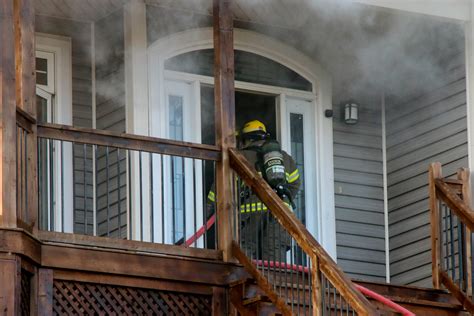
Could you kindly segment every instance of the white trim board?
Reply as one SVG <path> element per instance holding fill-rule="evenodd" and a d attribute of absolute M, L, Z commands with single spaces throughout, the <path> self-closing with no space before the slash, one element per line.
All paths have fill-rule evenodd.
<path fill-rule="evenodd" d="M 337 258 L 334 196 L 333 135 L 332 119 L 325 118 L 324 113 L 326 109 L 332 109 L 332 96 L 331 79 L 320 65 L 293 48 L 264 35 L 246 30 L 234 29 L 234 49 L 240 50 L 260 55 L 279 63 L 293 70 L 311 82 L 314 90 L 310 97 L 313 101 L 313 120 L 315 128 L 315 137 L 316 159 L 319 163 L 317 180 L 318 200 L 318 208 L 321 212 L 318 239 L 332 257 Z M 149 84 L 154 86 L 149 89 L 149 117 L 141 116 L 140 120 L 144 122 L 153 117 L 160 117 L 160 105 L 165 104 L 164 81 L 165 77 L 164 62 L 174 56 L 193 51 L 213 48 L 213 33 L 212 28 L 199 28 L 177 33 L 157 41 L 148 47 L 148 56 L 149 74 Z M 160 136 L 164 132 L 159 129 L 160 124 L 152 124 L 148 133 L 155 136 Z M 249 87 L 248 83 L 244 83 Z"/>
<path fill-rule="evenodd" d="M 380 7 L 421 14 L 464 21 L 468 21 L 471 19 L 470 10 L 471 0 L 396 0 L 351 0 L 354 2 Z"/>

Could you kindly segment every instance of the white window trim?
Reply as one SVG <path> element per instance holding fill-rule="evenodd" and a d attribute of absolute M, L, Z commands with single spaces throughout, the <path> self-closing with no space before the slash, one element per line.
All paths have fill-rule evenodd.
<path fill-rule="evenodd" d="M 55 92 L 55 79 L 54 81 L 56 69 L 55 68 L 55 57 L 54 59 L 55 54 L 49 51 L 46 51 L 36 50 L 36 56 L 37 58 L 46 59 L 47 61 L 47 80 L 48 84 L 46 85 L 36 84 L 37 86 L 38 87 L 45 91 L 51 93 L 49 94 L 54 94 Z"/>
<path fill-rule="evenodd" d="M 256 54 L 275 61 L 293 70 L 311 82 L 314 90 L 312 96 L 314 103 L 313 118 L 316 127 L 315 136 L 316 159 L 319 163 L 318 174 L 316 185 L 318 189 L 318 206 L 321 220 L 318 226 L 318 239 L 331 256 L 336 260 L 336 239 L 335 216 L 333 155 L 333 138 L 332 119 L 325 118 L 324 113 L 326 109 L 332 109 L 332 96 L 331 79 L 322 68 L 309 58 L 293 48 L 266 36 L 248 30 L 234 29 L 234 48 Z M 164 62 L 174 56 L 193 51 L 213 48 L 213 28 L 200 28 L 174 34 L 168 37 L 158 40 L 148 48 L 148 67 L 154 71 L 148 71 L 149 83 L 154 89 L 149 89 L 149 115 L 141 118 L 143 122 L 150 121 L 150 127 L 149 133 L 154 136 L 158 131 L 151 130 L 154 125 L 152 119 L 160 116 L 160 110 L 165 102 L 164 83 L 165 77 Z"/>
<path fill-rule="evenodd" d="M 52 104 L 52 122 L 59 124 L 72 125 L 72 51 L 71 38 L 41 33 L 36 33 L 36 51 L 50 53 L 54 53 L 54 82 L 53 86 L 54 90 L 48 89 L 48 92 L 54 96 Z M 54 227 L 54 231 L 60 231 L 73 233 L 73 214 L 74 210 L 73 197 L 73 163 L 72 144 L 65 142 L 63 146 L 63 159 L 64 165 L 59 164 L 61 163 L 59 147 L 55 152 L 55 165 L 54 165 L 56 177 L 55 182 L 57 187 L 55 189 L 56 210 Z M 62 228 L 62 209 L 64 209 L 64 231 Z M 59 185 L 63 180 L 63 186 Z M 63 170 L 63 174 L 61 176 L 61 170 Z M 63 188 L 64 192 L 60 192 Z"/>

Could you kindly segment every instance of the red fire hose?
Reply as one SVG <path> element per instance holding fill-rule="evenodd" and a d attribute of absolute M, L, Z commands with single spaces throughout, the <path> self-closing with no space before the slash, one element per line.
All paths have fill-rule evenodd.
<path fill-rule="evenodd" d="M 415 316 L 415 314 L 401 306 L 389 299 L 366 288 L 355 283 L 355 287 L 363 294 L 374 299 L 400 313 L 404 316 Z M 252 260 L 254 264 L 266 267 L 274 268 L 287 269 L 299 272 L 309 273 L 308 268 L 300 265 L 293 265 L 281 262 L 272 261 L 264 260 Z M 193 236 L 186 240 L 185 245 L 189 247 L 201 237 L 206 231 L 208 229 L 214 225 L 216 217 L 214 213 L 209 219 Z"/>
<path fill-rule="evenodd" d="M 216 217 L 214 213 L 209 219 L 206 224 L 201 227 L 195 234 L 188 239 L 186 240 L 185 244 L 188 248 L 190 246 L 203 235 L 206 231 L 206 230 L 210 228 L 214 225 Z"/>
<path fill-rule="evenodd" d="M 362 286 L 357 284 L 355 284 L 355 286 L 361 293 L 374 299 L 389 307 L 405 316 L 416 316 L 416 314 L 415 314 L 401 306 L 397 304 L 391 300 Z"/>

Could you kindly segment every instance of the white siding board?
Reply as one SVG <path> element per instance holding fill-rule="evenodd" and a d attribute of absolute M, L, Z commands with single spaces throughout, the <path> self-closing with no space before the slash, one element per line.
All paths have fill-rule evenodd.
<path fill-rule="evenodd" d="M 440 162 L 444 165 L 452 162 L 457 161 L 467 156 L 467 152 L 468 150 L 466 145 L 462 145 L 457 147 L 452 150 L 434 156 L 429 160 L 417 163 L 406 167 L 391 174 L 389 174 L 388 179 L 389 186 L 398 183 L 407 179 L 427 172 L 430 162 L 434 162 L 436 161 Z"/>
<path fill-rule="evenodd" d="M 383 201 L 377 200 L 368 199 L 357 197 L 345 196 L 341 195 L 337 194 L 337 198 L 335 202 L 336 207 L 346 208 L 350 208 L 358 210 L 363 210 L 383 213 Z"/>
<path fill-rule="evenodd" d="M 423 252 L 427 251 L 431 251 L 431 239 L 424 239 L 413 243 L 396 249 L 396 251 L 391 251 L 390 255 L 391 265 L 401 261 L 402 262 L 407 258 L 409 258 Z"/>
<path fill-rule="evenodd" d="M 377 238 L 369 236 L 363 236 L 351 235 L 343 233 L 338 232 L 336 237 L 337 239 L 338 246 L 345 246 L 360 249 L 371 249 L 375 251 L 385 251 L 385 243 L 384 238 Z M 365 271 L 361 270 L 361 274 Z M 337 255 L 343 255 L 342 253 Z"/>
<path fill-rule="evenodd" d="M 339 256 L 339 260 L 355 260 L 359 262 L 364 262 L 375 263 L 385 265 L 385 251 L 375 251 L 371 249 L 356 249 L 349 247 L 338 246 L 337 249 L 338 253 L 340 252 L 342 255 Z"/>
<path fill-rule="evenodd" d="M 467 123 L 466 116 L 461 119 L 442 126 L 430 132 L 417 137 L 412 138 L 406 140 L 400 144 L 387 149 L 387 159 L 390 160 L 397 158 L 406 154 L 414 151 L 420 148 L 420 144 L 427 144 L 434 143 L 438 141 L 447 137 L 446 135 L 453 135 L 462 132 L 466 130 Z"/>
<path fill-rule="evenodd" d="M 384 219 L 384 214 L 382 213 L 370 212 L 352 209 L 340 208 L 336 208 L 336 220 L 351 222 L 363 223 L 375 225 L 379 225 Z"/>
<path fill-rule="evenodd" d="M 391 173 L 400 169 L 402 169 L 406 166 L 413 164 L 417 162 L 428 160 L 432 157 L 443 152 L 462 145 L 466 145 L 467 136 L 467 132 L 463 130 L 463 132 L 456 134 L 436 142 L 405 155 L 392 160 L 391 161 L 389 170 L 388 168 L 388 173 Z"/>
<path fill-rule="evenodd" d="M 423 251 L 425 252 L 420 252 L 417 254 L 411 257 L 407 257 L 405 260 L 394 263 L 390 265 L 391 272 L 393 276 L 404 273 L 406 271 L 406 267 L 407 265 L 414 268 L 422 267 L 428 263 L 431 263 L 431 251 Z"/>
<path fill-rule="evenodd" d="M 381 149 L 381 142 L 382 144 L 381 136 L 372 136 L 364 135 L 364 136 L 357 134 L 348 132 L 344 132 L 334 131 L 334 144 L 344 144 L 356 146 L 366 147 L 378 149 Z"/>
<path fill-rule="evenodd" d="M 366 147 L 357 146 L 341 144 L 334 144 L 334 151 L 337 152 L 339 157 L 345 157 L 364 160 L 367 161 L 376 161 L 380 162 L 382 157 L 382 153 L 380 149 L 377 149 Z"/>
<path fill-rule="evenodd" d="M 359 236 L 383 236 L 384 232 L 383 226 L 379 225 L 374 225 L 363 223 L 348 222 L 342 221 L 337 221 L 336 226 L 336 231 L 342 233 Z"/>
<path fill-rule="evenodd" d="M 371 161 L 367 161 L 359 159 L 355 159 L 335 156 L 334 161 L 335 165 L 341 166 L 337 168 L 343 170 L 358 171 L 382 175 L 382 162 Z"/>
<path fill-rule="evenodd" d="M 383 188 L 371 186 L 357 184 L 353 184 L 340 182 L 335 182 L 335 186 L 338 190 L 338 194 L 348 196 L 362 197 L 365 198 L 379 200 L 383 200 Z"/>

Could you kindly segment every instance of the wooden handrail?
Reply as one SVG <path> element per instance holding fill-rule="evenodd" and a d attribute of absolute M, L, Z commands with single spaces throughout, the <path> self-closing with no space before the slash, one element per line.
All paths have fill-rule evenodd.
<path fill-rule="evenodd" d="M 198 159 L 218 161 L 221 159 L 221 152 L 219 147 L 209 145 L 177 141 L 153 137 L 93 129 L 79 128 L 66 125 L 50 124 L 38 124 L 37 131 L 39 137 L 78 143 L 112 147 L 161 154 L 178 156 Z"/>
<path fill-rule="evenodd" d="M 28 113 L 22 109 L 18 107 L 16 109 L 16 116 L 17 124 L 27 131 L 29 133 L 33 133 L 35 130 L 36 123 L 36 119 L 33 117 Z"/>
<path fill-rule="evenodd" d="M 465 203 L 449 186 L 444 180 L 440 179 L 435 179 L 437 194 L 446 204 L 462 221 L 472 232 L 474 229 L 474 215 L 473 211 L 470 206 Z"/>
<path fill-rule="evenodd" d="M 292 212 L 288 212 L 288 208 L 266 182 L 256 171 L 239 151 L 235 149 L 229 149 L 229 156 L 231 166 L 259 198 L 268 208 L 276 219 L 295 240 L 305 253 L 310 257 L 312 262 L 318 262 L 320 270 L 352 307 L 361 315 L 377 315 L 378 313 L 365 297 L 360 293 L 324 249 Z"/>

